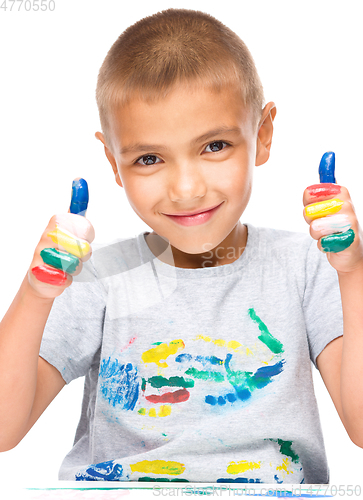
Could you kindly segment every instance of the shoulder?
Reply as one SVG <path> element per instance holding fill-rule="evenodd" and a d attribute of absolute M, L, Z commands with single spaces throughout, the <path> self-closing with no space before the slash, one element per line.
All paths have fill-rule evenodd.
<path fill-rule="evenodd" d="M 248 243 L 253 251 L 265 259 L 283 260 L 287 263 L 291 261 L 296 264 L 298 262 L 305 262 L 311 252 L 316 253 L 320 253 L 314 241 L 309 234 L 278 229 L 262 227 L 257 227 L 247 224 L 248 232 Z"/>
<path fill-rule="evenodd" d="M 149 259 L 145 252 L 145 245 L 141 244 L 144 237 L 143 233 L 134 237 L 126 238 L 119 238 L 107 243 L 100 243 L 92 245 L 92 255 L 89 261 L 84 264 L 84 268 L 82 274 L 87 274 L 88 278 L 92 274 L 99 279 L 105 278 L 126 272 L 139 267 Z"/>

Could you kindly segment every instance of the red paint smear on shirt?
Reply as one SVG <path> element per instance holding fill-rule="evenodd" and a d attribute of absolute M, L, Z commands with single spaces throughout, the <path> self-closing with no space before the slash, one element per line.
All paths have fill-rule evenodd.
<path fill-rule="evenodd" d="M 126 346 L 122 347 L 120 350 L 120 352 L 122 352 L 134 343 L 137 337 L 135 336 L 136 337 L 132 337 Z"/>
<path fill-rule="evenodd" d="M 174 392 L 170 392 L 160 395 L 153 395 L 145 396 L 146 400 L 152 403 L 176 403 L 183 402 L 189 399 L 190 394 L 189 393 L 186 389 L 181 389 Z"/>
<path fill-rule="evenodd" d="M 53 285 L 61 286 L 66 282 L 67 278 L 66 273 L 60 270 L 43 265 L 32 268 L 32 272 L 39 281 Z"/>
<path fill-rule="evenodd" d="M 337 185 L 338 184 L 326 183 L 320 183 L 322 184 L 317 184 L 309 186 L 307 189 L 309 193 L 310 196 L 314 198 L 330 196 L 334 196 L 340 193 L 341 191 L 341 186 Z"/>

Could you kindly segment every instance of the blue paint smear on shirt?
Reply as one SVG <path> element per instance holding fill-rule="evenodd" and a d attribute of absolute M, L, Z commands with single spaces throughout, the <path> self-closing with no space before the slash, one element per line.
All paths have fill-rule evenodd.
<path fill-rule="evenodd" d="M 94 464 L 87 468 L 85 472 L 80 473 L 76 474 L 75 479 L 77 481 L 114 481 L 122 479 L 128 479 L 128 477 L 123 477 L 123 469 L 121 465 L 112 461 L 108 461 Z"/>
<path fill-rule="evenodd" d="M 117 359 L 113 360 L 110 358 L 102 360 L 99 373 L 100 383 L 100 390 L 104 398 L 114 407 L 120 407 L 126 410 L 133 410 L 135 406 L 139 396 L 140 383 L 137 370 L 131 363 L 121 365 Z"/>

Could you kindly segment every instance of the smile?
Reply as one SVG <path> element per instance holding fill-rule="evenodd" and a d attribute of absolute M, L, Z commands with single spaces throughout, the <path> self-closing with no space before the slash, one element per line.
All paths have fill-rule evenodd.
<path fill-rule="evenodd" d="M 223 202 L 217 206 L 202 212 L 197 213 L 193 215 L 174 215 L 164 214 L 175 222 L 181 225 L 186 226 L 190 226 L 199 225 L 209 221 L 218 210 Z"/>

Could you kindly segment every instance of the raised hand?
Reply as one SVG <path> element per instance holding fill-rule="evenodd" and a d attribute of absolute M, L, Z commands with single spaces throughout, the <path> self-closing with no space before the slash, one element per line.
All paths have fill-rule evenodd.
<path fill-rule="evenodd" d="M 309 186 L 304 192 L 303 200 L 304 206 L 304 218 L 310 226 L 310 235 L 317 240 L 319 249 L 326 254 L 331 265 L 339 272 L 350 272 L 363 263 L 363 254 L 362 235 L 349 193 L 346 188 L 335 183 L 335 155 L 332 151 L 323 155 L 319 167 L 320 183 Z"/>
<path fill-rule="evenodd" d="M 72 276 L 78 275 L 82 269 L 82 263 L 88 260 L 91 255 L 91 243 L 95 237 L 93 226 L 85 217 L 88 204 L 88 188 L 86 180 L 77 178 L 72 182 L 72 194 L 69 212 L 52 216 L 36 248 L 28 274 L 29 282 L 36 294 L 44 298 L 54 298 L 60 295 L 72 282 Z"/>

